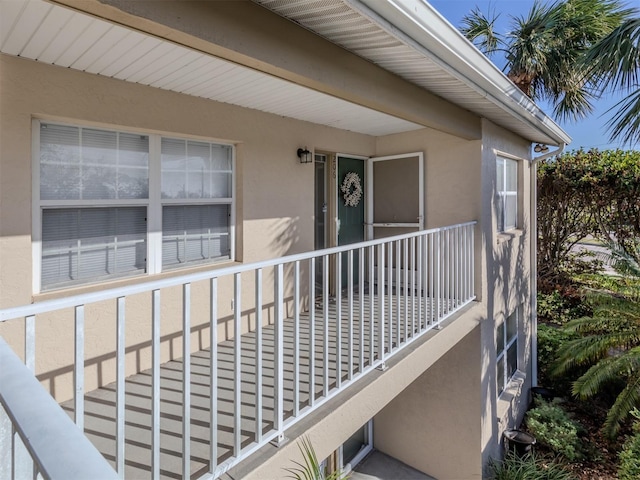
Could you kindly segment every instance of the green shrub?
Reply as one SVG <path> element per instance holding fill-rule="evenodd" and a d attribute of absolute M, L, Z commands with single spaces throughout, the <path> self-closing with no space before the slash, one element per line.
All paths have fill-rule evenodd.
<path fill-rule="evenodd" d="M 532 454 L 520 457 L 511 452 L 507 454 L 502 462 L 491 461 L 489 465 L 489 478 L 493 480 L 576 480 L 575 476 L 563 468 L 563 466 L 554 462 L 548 462 Z"/>
<path fill-rule="evenodd" d="M 637 408 L 630 413 L 638 419 L 634 423 L 633 429 L 635 433 L 626 441 L 622 451 L 619 454 L 620 463 L 618 471 L 619 480 L 636 480 L 640 478 L 640 412 Z"/>
<path fill-rule="evenodd" d="M 557 353 L 563 345 L 577 337 L 575 333 L 566 332 L 565 330 L 543 323 L 538 323 L 538 356 L 539 384 L 552 389 L 559 393 L 564 392 L 570 392 L 572 383 L 575 379 L 573 375 L 551 376 L 551 371 L 557 359 Z"/>
<path fill-rule="evenodd" d="M 575 298 L 562 295 L 557 289 L 549 293 L 539 292 L 537 296 L 537 311 L 538 317 L 546 320 L 551 323 L 559 325 L 563 325 L 572 320 L 587 315 L 590 311 L 580 298 Z"/>
<path fill-rule="evenodd" d="M 536 438 L 537 442 L 549 448 L 556 453 L 571 461 L 581 458 L 582 454 L 582 443 L 579 437 L 582 428 L 577 422 L 571 419 L 569 415 L 559 404 L 557 400 L 549 402 L 540 399 L 539 406 L 527 411 L 526 424 L 528 429 Z"/>

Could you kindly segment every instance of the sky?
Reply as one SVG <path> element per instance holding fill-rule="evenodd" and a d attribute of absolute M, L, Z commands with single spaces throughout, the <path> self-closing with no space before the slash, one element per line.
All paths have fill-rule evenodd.
<path fill-rule="evenodd" d="M 623 98 L 621 94 L 607 94 L 600 99 L 594 102 L 594 111 L 590 116 L 575 123 L 556 121 L 573 139 L 567 150 L 573 150 L 582 147 L 586 149 L 592 148 L 605 149 L 626 148 L 618 141 L 610 142 L 605 124 L 614 112 L 606 112 Z M 533 0 L 429 0 L 427 1 L 456 28 L 460 27 L 462 18 L 477 5 L 482 12 L 487 13 L 490 9 L 501 15 L 496 23 L 496 31 L 503 35 L 509 31 L 511 17 L 526 16 L 534 2 Z M 550 105 L 543 103 L 538 104 L 553 119 L 553 109 Z M 640 0 L 628 0 L 628 6 L 636 5 L 640 8 Z M 491 59 L 501 67 L 499 62 L 502 61 L 499 54 Z"/>

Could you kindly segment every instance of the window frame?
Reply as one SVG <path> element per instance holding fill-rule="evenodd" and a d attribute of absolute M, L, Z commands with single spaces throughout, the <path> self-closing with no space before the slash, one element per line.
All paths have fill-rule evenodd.
<path fill-rule="evenodd" d="M 497 233 L 503 233 L 518 229 L 520 224 L 519 217 L 521 208 L 520 204 L 521 194 L 520 170 L 521 160 L 502 153 L 496 153 L 496 197 L 497 206 L 496 217 Z M 513 226 L 506 226 L 507 197 L 515 197 L 515 222 Z M 516 170 L 516 190 L 507 190 L 507 166 L 509 162 L 514 163 Z M 498 175 L 500 167 L 502 170 L 502 185 L 498 185 Z M 502 166 L 499 165 L 502 161 Z"/>
<path fill-rule="evenodd" d="M 506 391 L 510 382 L 519 370 L 520 362 L 520 347 L 519 343 L 520 333 L 520 327 L 522 312 L 522 307 L 518 306 L 510 315 L 504 317 L 501 323 L 496 329 L 496 364 L 497 392 L 499 397 Z M 515 345 L 516 351 L 516 362 L 514 371 L 511 374 L 508 370 L 508 353 L 510 348 Z M 509 327 L 509 319 L 515 317 L 515 331 L 512 337 L 508 337 Z M 503 360 L 503 372 L 502 379 L 499 378 L 499 365 L 501 360 Z M 502 328 L 502 334 L 501 336 L 503 341 L 501 346 L 497 345 L 500 337 L 499 332 Z"/>
<path fill-rule="evenodd" d="M 31 167 L 32 189 L 32 288 L 34 294 L 69 288 L 74 288 L 127 279 L 142 279 L 151 275 L 202 266 L 235 261 L 236 253 L 235 237 L 236 231 L 236 146 L 232 143 L 204 137 L 167 132 L 152 132 L 90 122 L 72 122 L 46 118 L 32 118 L 32 152 Z M 96 199 L 74 200 L 41 200 L 40 195 L 41 170 L 40 165 L 40 129 L 42 124 L 51 124 L 78 128 L 147 136 L 149 140 L 148 181 L 148 199 Z M 146 233 L 147 251 L 145 272 L 117 275 L 91 280 L 80 280 L 76 282 L 53 285 L 43 289 L 42 282 L 42 234 L 43 210 L 48 209 L 77 208 L 124 208 L 142 206 L 147 207 L 147 229 Z M 230 198 L 184 199 L 163 199 L 161 193 L 162 164 L 161 159 L 161 143 L 163 138 L 197 141 L 223 146 L 230 148 L 231 164 Z M 162 213 L 164 205 L 214 205 L 217 204 L 229 205 L 229 256 L 208 261 L 204 260 L 163 267 L 162 262 L 163 233 L 162 226 Z"/>

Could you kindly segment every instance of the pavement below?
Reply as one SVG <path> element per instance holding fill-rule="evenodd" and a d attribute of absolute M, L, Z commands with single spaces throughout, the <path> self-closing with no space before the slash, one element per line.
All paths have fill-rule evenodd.
<path fill-rule="evenodd" d="M 351 472 L 350 479 L 353 480 L 435 480 L 435 479 L 403 463 L 396 459 L 378 451 L 374 451 L 370 454 Z"/>

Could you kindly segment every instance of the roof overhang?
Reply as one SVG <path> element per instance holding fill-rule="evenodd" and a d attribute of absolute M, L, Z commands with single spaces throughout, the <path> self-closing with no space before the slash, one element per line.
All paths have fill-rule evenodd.
<path fill-rule="evenodd" d="M 280 65 L 270 66 L 268 60 L 238 60 L 238 55 L 217 55 L 221 47 L 148 19 L 138 20 L 136 10 L 142 4 L 125 0 L 27 0 L 20 2 L 0 0 L 2 23 L 0 31 L 0 52 L 118 79 L 242 106 L 297 119 L 376 136 L 413 130 L 433 125 L 427 110 L 436 110 L 447 104 L 454 105 L 443 131 L 459 130 L 464 138 L 475 138 L 473 133 L 468 135 L 470 118 L 485 118 L 532 142 L 554 145 L 570 142 L 570 137 L 547 116 L 430 5 L 420 0 L 252 0 L 339 46 L 356 60 L 360 57 L 383 77 L 390 74 L 404 79 L 404 104 L 387 97 L 386 104 L 343 92 L 334 85 L 322 85 L 316 79 L 302 78 L 297 71 L 288 72 Z M 411 100 L 423 96 L 421 102 L 411 106 Z M 364 79 L 370 86 L 373 82 L 370 75 Z M 58 3 L 73 7 L 70 11 Z M 380 91 L 389 87 L 375 86 Z"/>
<path fill-rule="evenodd" d="M 423 0 L 326 0 L 322 2 L 311 0 L 297 0 L 286 2 L 279 0 L 252 0 L 372 62 L 430 91 L 447 100 L 512 131 L 533 142 L 555 145 L 571 143 L 570 136 L 521 91 L 483 54 L 429 4 Z M 343 4 L 359 16 L 336 13 L 336 8 Z M 355 35 L 347 34 L 350 29 Z"/>

